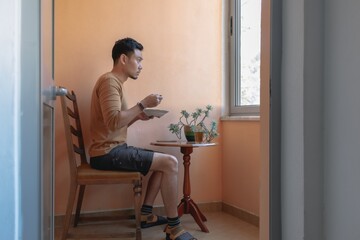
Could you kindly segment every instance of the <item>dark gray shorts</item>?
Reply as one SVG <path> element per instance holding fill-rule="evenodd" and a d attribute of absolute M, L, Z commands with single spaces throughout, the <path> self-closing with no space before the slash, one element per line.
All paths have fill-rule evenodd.
<path fill-rule="evenodd" d="M 145 176 L 149 171 L 152 161 L 154 153 L 153 151 L 134 147 L 130 146 L 127 146 L 127 144 L 123 144 L 118 146 L 111 150 L 108 154 L 100 156 L 90 158 L 90 164 L 92 168 L 100 170 L 117 170 L 130 171 L 141 172 Z"/>

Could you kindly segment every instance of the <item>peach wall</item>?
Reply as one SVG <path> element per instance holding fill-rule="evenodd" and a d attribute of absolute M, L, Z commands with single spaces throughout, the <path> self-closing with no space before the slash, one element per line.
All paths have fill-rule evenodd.
<path fill-rule="evenodd" d="M 260 160 L 260 121 L 222 121 L 222 132 L 223 136 L 222 140 L 223 162 L 223 191 L 223 202 L 241 209 L 254 215 L 259 216 L 259 208 Z"/>
<path fill-rule="evenodd" d="M 129 36 L 135 38 L 144 45 L 144 69 L 138 80 L 125 83 L 129 94 L 128 104 L 134 104 L 150 93 L 161 93 L 164 97 L 161 107 L 170 111 L 167 115 L 160 119 L 137 123 L 129 129 L 129 144 L 155 149 L 148 144 L 157 139 L 173 139 L 167 128 L 168 124 L 176 121 L 181 109 L 191 110 L 211 103 L 216 108 L 211 116 L 218 121 L 220 115 L 222 86 L 221 69 L 221 0 L 174 0 L 170 1 L 152 0 L 63 0 L 55 2 L 55 80 L 56 84 L 76 91 L 82 116 L 82 122 L 87 145 L 88 145 L 89 113 L 89 106 L 92 89 L 99 75 L 112 68 L 111 49 L 117 39 Z M 222 201 L 221 144 L 215 147 L 203 149 L 195 149 L 191 166 L 192 196 L 197 202 Z M 61 112 L 58 104 L 56 111 L 56 149 L 55 212 L 58 216 L 64 213 L 68 194 L 68 170 Z M 129 186 L 91 186 L 85 195 L 84 210 L 91 211 L 131 207 L 131 199 L 127 196 L 131 191 Z M 182 159 L 178 149 L 155 148 L 170 153 Z M 156 201 L 156 205 L 163 205 L 160 197 Z M 183 168 L 180 168 L 179 177 L 183 177 Z M 183 190 L 179 182 L 179 193 Z M 220 137 L 217 141 L 221 143 Z"/>

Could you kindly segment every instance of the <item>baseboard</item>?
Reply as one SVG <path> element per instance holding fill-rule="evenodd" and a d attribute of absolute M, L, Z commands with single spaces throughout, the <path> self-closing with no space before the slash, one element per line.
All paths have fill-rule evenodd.
<path fill-rule="evenodd" d="M 259 227 L 259 216 L 257 216 L 253 214 L 238 208 L 228 204 L 224 203 L 222 203 L 222 211 L 227 213 L 238 218 L 255 226 Z"/>
<path fill-rule="evenodd" d="M 207 203 L 197 203 L 197 204 L 201 211 L 206 212 L 222 211 L 227 213 L 244 221 L 256 226 L 259 226 L 259 217 L 255 215 L 238 208 L 222 202 L 211 202 Z M 83 217 L 95 217 L 110 216 L 112 217 L 129 215 L 133 214 L 133 209 L 118 209 L 120 210 L 115 210 L 92 212 L 85 212 L 80 215 Z M 56 215 L 55 218 L 55 227 L 61 227 L 64 219 L 64 215 Z M 160 215 L 165 215 L 165 210 L 163 206 L 154 206 L 153 212 Z"/>

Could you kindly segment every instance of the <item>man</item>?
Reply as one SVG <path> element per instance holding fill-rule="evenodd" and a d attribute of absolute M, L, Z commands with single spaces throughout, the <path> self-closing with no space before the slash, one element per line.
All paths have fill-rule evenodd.
<path fill-rule="evenodd" d="M 135 105 L 129 108 L 127 104 L 124 83 L 130 78 L 136 80 L 142 69 L 142 54 L 143 46 L 132 38 L 125 38 L 116 42 L 112 49 L 113 67 L 111 72 L 106 73 L 99 78 L 93 90 L 91 104 L 91 125 L 90 130 L 92 143 L 89 150 L 90 156 L 90 163 L 93 168 L 104 170 L 117 170 L 138 171 L 145 175 L 151 172 L 146 193 L 141 211 L 141 224 L 143 228 L 167 223 L 166 234 L 166 240 L 191 240 L 195 239 L 191 234 L 185 231 L 181 225 L 177 212 L 178 166 L 178 161 L 174 156 L 166 154 L 154 152 L 126 145 L 127 132 L 127 128 L 133 124 L 136 120 L 147 120 L 151 119 L 142 111 L 146 108 L 150 108 L 158 106 L 162 100 L 162 96 L 158 94 L 150 94 Z M 152 206 L 159 191 L 161 191 L 167 216 L 166 218 L 152 214 Z"/>

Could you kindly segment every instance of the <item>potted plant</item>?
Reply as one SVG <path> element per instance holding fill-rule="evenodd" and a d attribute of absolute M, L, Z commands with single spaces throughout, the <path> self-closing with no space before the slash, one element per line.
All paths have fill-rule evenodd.
<path fill-rule="evenodd" d="M 205 119 L 209 117 L 209 113 L 214 109 L 211 105 L 207 105 L 204 109 L 198 108 L 190 114 L 187 110 L 183 110 L 179 113 L 181 114 L 178 123 L 173 123 L 168 126 L 170 132 L 174 134 L 180 139 L 182 134 L 182 129 L 184 129 L 186 139 L 189 141 L 195 141 L 195 132 L 202 132 L 204 136 L 204 141 L 209 142 L 219 135 L 217 131 L 217 125 L 216 121 L 211 121 L 210 125 L 207 127 L 205 123 Z"/>

